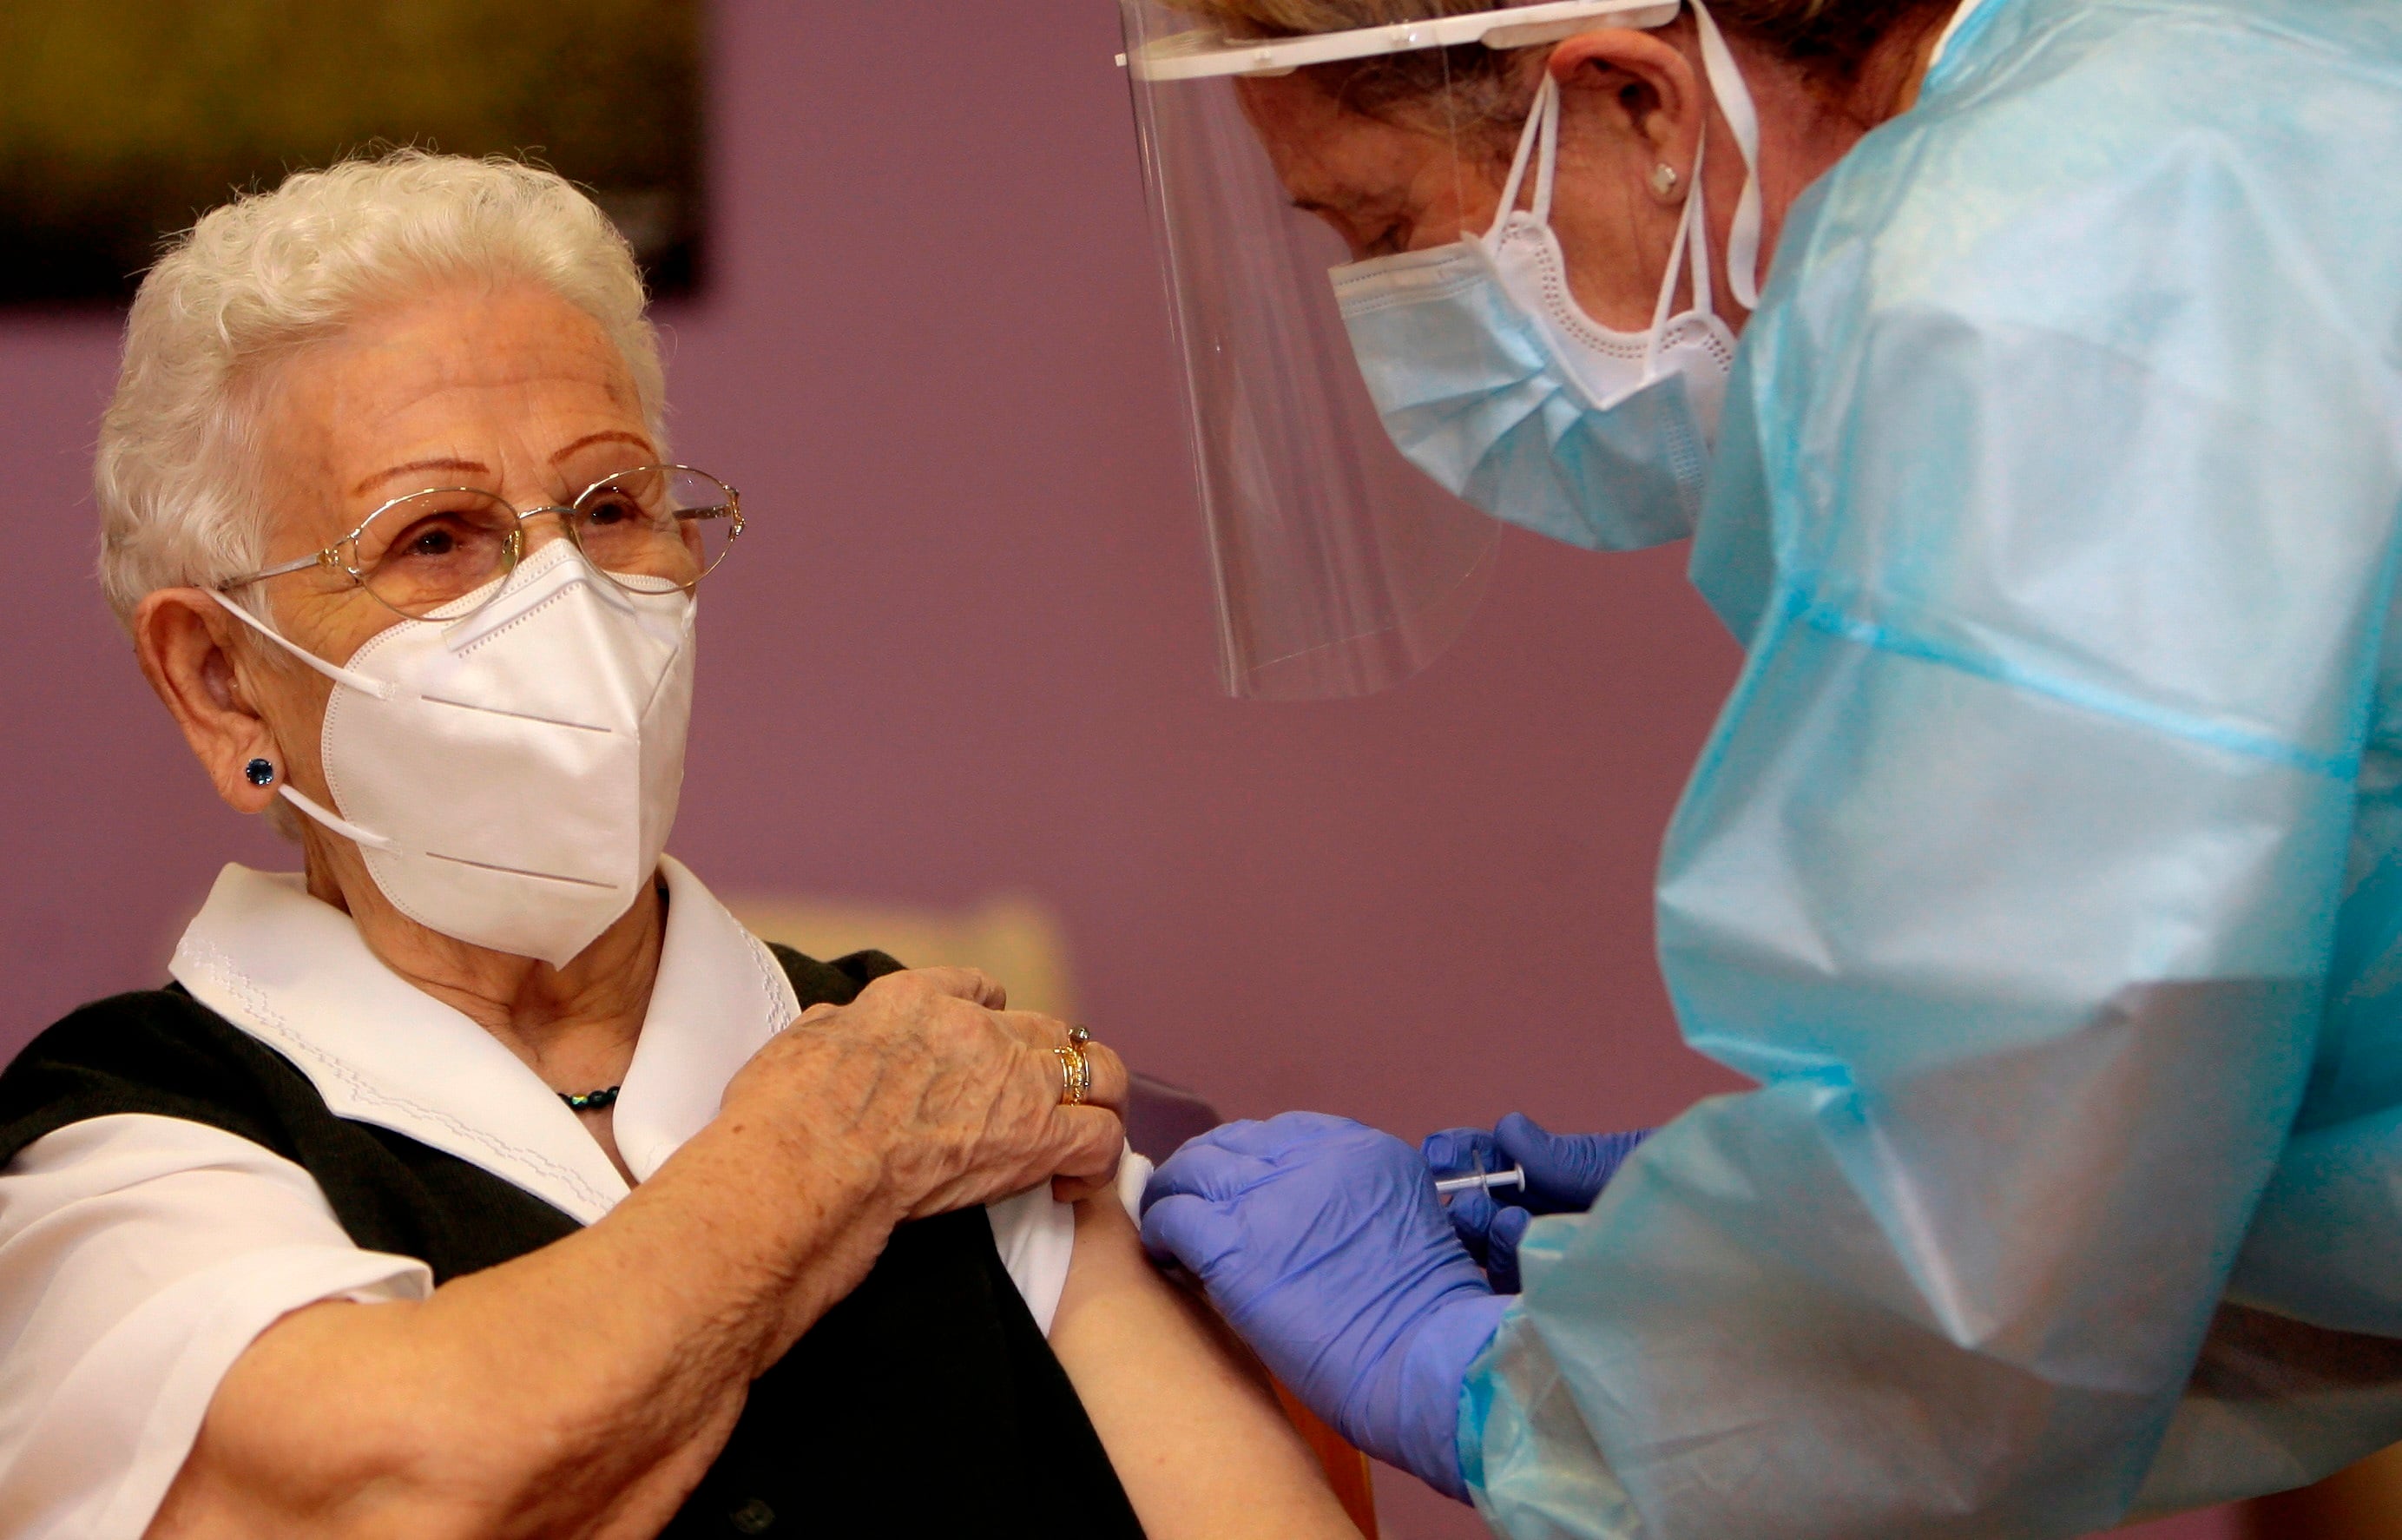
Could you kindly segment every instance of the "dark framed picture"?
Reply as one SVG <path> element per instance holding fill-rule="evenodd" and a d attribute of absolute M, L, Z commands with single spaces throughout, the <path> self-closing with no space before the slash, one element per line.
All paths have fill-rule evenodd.
<path fill-rule="evenodd" d="M 0 19 L 0 305 L 124 301 L 165 237 L 233 194 L 364 149 L 407 144 L 451 153 L 525 155 L 590 189 L 629 239 L 657 293 L 688 293 L 700 279 L 703 260 L 703 20 L 699 0 L 7 0 Z"/>

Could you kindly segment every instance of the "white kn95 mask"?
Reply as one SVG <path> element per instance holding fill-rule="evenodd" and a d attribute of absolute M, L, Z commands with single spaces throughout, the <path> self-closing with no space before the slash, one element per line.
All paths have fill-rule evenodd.
<path fill-rule="evenodd" d="M 221 594 L 218 601 L 264 636 L 336 683 L 324 720 L 320 754 L 335 809 L 283 785 L 280 794 L 317 823 L 357 845 L 378 887 L 397 910 L 435 931 L 478 946 L 564 966 L 627 912 L 656 869 L 675 815 L 682 782 L 694 676 L 695 599 L 683 589 L 632 593 L 593 568 L 574 544 L 555 540 L 510 573 L 489 601 L 478 592 L 422 620 L 404 620 L 368 639 L 344 667 L 315 658 Z"/>

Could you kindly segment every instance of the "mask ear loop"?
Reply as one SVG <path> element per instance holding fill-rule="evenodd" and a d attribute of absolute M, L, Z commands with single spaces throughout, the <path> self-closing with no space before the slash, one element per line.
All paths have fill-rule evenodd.
<path fill-rule="evenodd" d="M 395 698 L 401 691 L 395 682 L 378 680 L 324 660 L 280 635 L 263 621 L 222 593 L 212 589 L 209 594 L 227 611 L 289 654 L 333 681 L 386 701 Z"/>
<path fill-rule="evenodd" d="M 1556 78 L 1547 74 L 1539 87 L 1502 194 L 1500 208 L 1486 241 L 1497 242 L 1516 205 L 1529 166 L 1539 149 L 1530 217 L 1539 226 L 1549 228 L 1559 162 L 1560 91 Z M 1648 336 L 1644 364 L 1646 378 L 1655 376 L 1677 288 L 1690 250 L 1695 279 L 1696 310 L 1705 315 L 1714 314 L 1707 254 L 1703 183 L 1706 148 L 1705 138 L 1697 147 L 1691 184 Z"/>
<path fill-rule="evenodd" d="M 1539 142 L 1544 144 L 1551 163 L 1556 161 L 1558 85 L 1547 72 L 1539 89 L 1504 187 L 1495 220 L 1485 238 L 1488 245 L 1497 244 L 1516 207 L 1525 178 Z M 1551 165 L 1538 178 L 1536 216 L 1547 223 L 1551 199 Z"/>
<path fill-rule="evenodd" d="M 1755 105 L 1732 54 L 1704 0 L 1691 0 L 1705 74 L 1746 165 L 1746 180 L 1730 232 L 1728 279 L 1732 299 L 1747 310 L 1759 306 L 1759 272 L 1764 220 L 1759 172 L 1760 128 Z"/>
<path fill-rule="evenodd" d="M 1656 377 L 1658 363 L 1663 349 L 1679 281 L 1690 251 L 1694 277 L 1696 312 L 1710 315 L 1712 300 L 1705 242 L 1702 182 L 1705 147 L 1697 150 L 1691 184 L 1647 338 L 1644 367 L 1646 380 Z"/>
<path fill-rule="evenodd" d="M 1706 150 L 1706 138 L 1697 145 L 1687 208 L 1688 219 L 1685 228 L 1694 282 L 1694 312 L 1715 318 L 1714 295 L 1707 242 L 1707 220 L 1703 180 Z"/>
<path fill-rule="evenodd" d="M 256 616 L 214 588 L 209 594 L 225 609 L 282 649 L 332 681 L 380 699 L 392 700 L 401 693 L 397 685 L 329 663 L 283 638 Z M 399 846 L 390 838 L 350 822 L 297 791 L 286 780 L 279 789 L 280 795 L 327 830 L 360 846 L 386 853 L 399 853 Z"/>
<path fill-rule="evenodd" d="M 1548 105 L 1541 117 L 1540 144 L 1540 163 L 1537 172 L 1532 216 L 1539 225 L 1550 228 L 1559 162 L 1559 132 L 1564 107 L 1557 79 L 1547 72 L 1538 96 Z"/>
<path fill-rule="evenodd" d="M 396 842 L 342 818 L 286 783 L 279 788 L 279 794 L 327 830 L 362 846 L 388 854 L 400 854 L 400 848 Z"/>

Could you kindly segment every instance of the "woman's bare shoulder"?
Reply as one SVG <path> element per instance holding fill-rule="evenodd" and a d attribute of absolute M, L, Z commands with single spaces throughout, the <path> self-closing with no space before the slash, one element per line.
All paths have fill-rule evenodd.
<path fill-rule="evenodd" d="M 1155 1540 L 1357 1540 L 1358 1534 L 1305 1441 L 1286 1419 L 1263 1373 L 1206 1305 L 1167 1280 L 1145 1257 L 1133 1221 L 1116 1193 L 1106 1193 L 1077 1205 L 1074 1254 L 1051 1335 L 1052 1346 L 1070 1376 L 1147 1532 Z"/>

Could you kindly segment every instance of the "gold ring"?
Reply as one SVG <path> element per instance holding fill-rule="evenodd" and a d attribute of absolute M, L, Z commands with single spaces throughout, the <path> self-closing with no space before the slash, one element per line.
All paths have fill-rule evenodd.
<path fill-rule="evenodd" d="M 1060 1062 L 1063 1079 L 1061 1105 L 1083 1105 L 1086 1102 L 1093 1081 L 1090 1063 L 1080 1050 L 1073 1047 L 1064 1047 L 1052 1050 Z"/>

